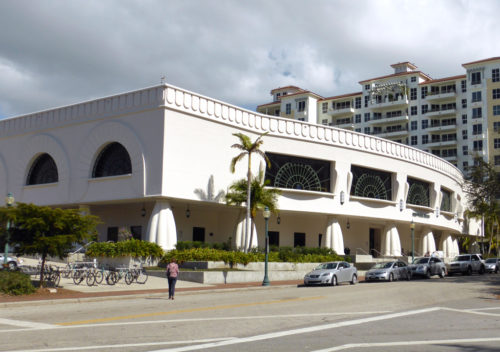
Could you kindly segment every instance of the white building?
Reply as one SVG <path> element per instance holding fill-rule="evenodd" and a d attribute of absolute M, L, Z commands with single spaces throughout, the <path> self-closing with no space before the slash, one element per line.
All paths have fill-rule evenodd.
<path fill-rule="evenodd" d="M 465 197 L 460 187 L 463 175 L 452 163 L 418 149 L 374 136 L 328 126 L 255 113 L 169 85 L 149 88 L 0 121 L 0 194 L 12 192 L 17 201 L 44 205 L 81 208 L 101 218 L 103 222 L 98 228 L 100 240 L 116 240 L 119 227 L 129 227 L 136 237 L 159 243 L 164 249 L 173 249 L 177 241 L 198 240 L 209 242 L 231 242 L 236 247 L 242 247 L 247 240 L 243 236 L 244 208 L 231 207 L 202 195 L 213 178 L 214 192 L 225 190 L 233 181 L 246 177 L 246 162 L 239 163 L 235 174 L 230 173 L 229 166 L 237 151 L 229 147 L 239 141 L 231 134 L 241 132 L 254 138 L 266 131 L 263 148 L 272 161 L 272 167 L 266 171 L 266 177 L 283 192 L 279 199 L 279 214 L 271 217 L 269 224 L 271 243 L 281 246 L 327 246 L 342 254 L 347 246 L 353 254 L 369 253 L 400 256 L 402 247 L 408 252 L 412 247 L 410 223 L 415 222 L 415 250 L 418 254 L 442 249 L 447 257 L 458 252 L 457 235 L 478 233 L 477 225 L 464 221 Z M 264 220 L 259 216 L 256 222 L 256 245 L 264 243 Z M 316 96 L 292 87 L 289 95 L 306 100 Z M 253 173 L 257 173 L 260 162 L 253 162 Z"/>
<path fill-rule="evenodd" d="M 474 163 L 474 158 L 478 156 L 495 165 L 500 172 L 500 80 L 500 56 L 463 64 L 464 74 L 456 76 L 437 79 L 433 79 L 421 71 L 413 63 L 405 62 L 392 65 L 393 73 L 385 76 L 368 79 L 359 82 L 362 91 L 326 98 L 294 86 L 272 89 L 273 102 L 258 106 L 257 112 L 348 129 L 385 138 L 421 149 L 443 158 L 464 171 Z"/>

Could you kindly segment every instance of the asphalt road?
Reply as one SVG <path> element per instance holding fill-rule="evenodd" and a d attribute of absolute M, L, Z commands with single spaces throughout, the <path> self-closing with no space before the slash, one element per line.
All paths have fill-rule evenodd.
<path fill-rule="evenodd" d="M 500 275 L 491 274 L 482 276 L 435 278 L 431 279 L 388 283 L 364 283 L 331 287 L 303 287 L 277 286 L 215 291 L 179 292 L 175 301 L 168 300 L 164 294 L 147 294 L 136 297 L 119 297 L 65 302 L 60 301 L 20 303 L 0 308 L 0 351 L 7 351 L 207 351 L 485 351 L 500 351 Z"/>

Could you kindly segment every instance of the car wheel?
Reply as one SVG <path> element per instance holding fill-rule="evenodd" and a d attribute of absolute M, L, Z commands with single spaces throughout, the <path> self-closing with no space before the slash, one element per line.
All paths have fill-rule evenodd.
<path fill-rule="evenodd" d="M 427 269 L 426 274 L 425 272 L 425 277 L 428 279 L 432 278 L 431 277 L 431 273 L 430 269 Z"/>
<path fill-rule="evenodd" d="M 352 284 L 350 285 L 355 285 L 357 282 L 357 275 L 355 274 L 353 274 L 352 278 L 350 283 Z"/>
<path fill-rule="evenodd" d="M 12 261 L 8 263 L 8 266 L 9 270 L 16 270 L 17 268 L 17 263 L 13 261 Z"/>
<path fill-rule="evenodd" d="M 444 268 L 442 268 L 439 275 L 441 277 L 439 278 L 444 278 L 446 273 Z"/>
<path fill-rule="evenodd" d="M 388 280 L 390 282 L 392 282 L 394 279 L 394 277 L 393 273 L 390 273 Z"/>
<path fill-rule="evenodd" d="M 472 275 L 472 268 L 469 266 L 467 270 L 467 275 Z"/>
<path fill-rule="evenodd" d="M 479 272 L 480 275 L 483 275 L 485 273 L 485 269 L 484 266 L 481 266 Z"/>
<path fill-rule="evenodd" d="M 336 286 L 337 284 L 337 279 L 335 275 L 333 275 L 332 278 L 331 282 L 331 286 Z"/>
<path fill-rule="evenodd" d="M 496 267 L 494 272 L 496 273 L 494 274 L 497 274 L 499 270 L 498 266 Z"/>

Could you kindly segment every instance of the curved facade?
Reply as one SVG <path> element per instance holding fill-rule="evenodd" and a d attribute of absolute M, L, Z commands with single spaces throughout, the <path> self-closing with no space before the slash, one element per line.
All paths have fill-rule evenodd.
<path fill-rule="evenodd" d="M 113 239 L 120 227 L 129 227 L 135 237 L 156 242 L 166 249 L 174 248 L 176 241 L 199 240 L 210 242 L 232 242 L 235 247 L 248 242 L 244 237 L 244 209 L 226 206 L 213 196 L 237 179 L 246 177 L 246 162 L 238 163 L 235 174 L 230 173 L 229 164 L 236 151 L 230 148 L 236 141 L 232 133 L 243 132 L 253 139 L 267 131 L 262 149 L 272 159 L 272 166 L 266 170 L 266 178 L 283 191 L 279 201 L 280 214 L 272 216 L 269 222 L 271 242 L 283 246 L 305 245 L 310 247 L 327 246 L 342 254 L 347 246 L 352 254 L 399 255 L 412 249 L 410 222 L 415 223 L 414 244 L 416 255 L 440 249 L 449 257 L 458 251 L 456 235 L 479 233 L 476 224 L 464 222 L 465 198 L 460 186 L 463 180 L 461 172 L 447 161 L 412 147 L 372 136 L 341 129 L 255 113 L 169 85 L 162 85 L 150 88 L 0 121 L 0 192 L 12 192 L 17 201 L 46 205 L 79 207 L 100 217 L 104 223 L 99 226 L 100 240 Z M 34 161 L 46 152 L 53 160 L 58 173 L 58 182 L 26 185 L 27 175 Z M 96 169 L 110 145 L 116 146 L 114 156 L 118 155 L 118 171 L 108 165 L 100 176 L 94 178 Z M 258 217 L 252 242 L 254 246 L 264 243 L 264 220 Z M 258 173 L 259 161 L 254 157 L 253 172 Z M 125 154 L 130 160 L 122 160 Z"/>

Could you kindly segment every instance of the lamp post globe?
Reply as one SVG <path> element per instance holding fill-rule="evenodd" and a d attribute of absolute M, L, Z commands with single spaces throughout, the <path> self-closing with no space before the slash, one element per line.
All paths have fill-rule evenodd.
<path fill-rule="evenodd" d="M 268 226 L 268 221 L 271 214 L 269 208 L 266 206 L 263 212 L 263 216 L 265 220 L 265 271 L 264 278 L 262 284 L 262 286 L 269 286 L 270 284 L 269 278 L 268 275 L 268 263 L 269 247 Z"/>

